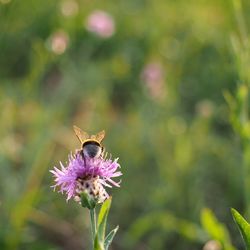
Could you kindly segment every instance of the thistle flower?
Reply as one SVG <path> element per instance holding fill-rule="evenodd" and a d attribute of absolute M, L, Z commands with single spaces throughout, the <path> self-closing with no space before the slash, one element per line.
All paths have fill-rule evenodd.
<path fill-rule="evenodd" d="M 114 186 L 119 187 L 120 182 L 112 180 L 113 177 L 118 177 L 122 175 L 121 171 L 117 171 L 120 166 L 118 162 L 117 163 L 118 158 L 113 161 L 111 159 L 101 158 L 91 158 L 85 157 L 83 158 L 79 151 L 74 155 L 69 155 L 69 162 L 66 167 L 60 162 L 61 169 L 54 167 L 54 169 L 50 171 L 53 175 L 55 179 L 55 183 L 54 188 L 59 187 L 59 192 L 67 194 L 67 201 L 73 197 L 77 202 L 81 202 L 81 196 L 83 193 L 87 194 L 90 198 L 94 200 L 98 203 L 103 203 L 109 196 L 104 187 L 110 187 Z"/>

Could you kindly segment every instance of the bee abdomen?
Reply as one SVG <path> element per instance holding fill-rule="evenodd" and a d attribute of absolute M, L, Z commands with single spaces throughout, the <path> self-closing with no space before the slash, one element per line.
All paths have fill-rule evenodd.
<path fill-rule="evenodd" d="M 83 145 L 83 154 L 86 156 L 91 158 L 98 157 L 100 156 L 102 152 L 101 152 L 102 150 L 100 146 L 100 145 L 90 142 L 90 143 Z"/>

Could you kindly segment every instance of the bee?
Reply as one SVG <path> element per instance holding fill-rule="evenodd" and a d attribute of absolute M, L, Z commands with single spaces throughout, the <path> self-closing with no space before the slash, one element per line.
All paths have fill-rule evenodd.
<path fill-rule="evenodd" d="M 84 157 L 95 158 L 103 157 L 104 152 L 104 148 L 101 143 L 105 136 L 105 131 L 103 130 L 95 135 L 91 135 L 91 136 L 86 132 L 81 130 L 81 129 L 76 126 L 73 126 L 74 130 L 75 133 L 80 142 L 81 142 L 82 146 L 80 153 L 82 155 L 83 159 Z"/>

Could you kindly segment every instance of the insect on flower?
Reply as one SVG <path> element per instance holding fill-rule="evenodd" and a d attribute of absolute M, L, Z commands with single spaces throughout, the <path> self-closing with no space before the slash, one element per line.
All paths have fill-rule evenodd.
<path fill-rule="evenodd" d="M 104 152 L 104 148 L 101 144 L 101 143 L 105 136 L 105 131 L 103 130 L 95 135 L 93 135 L 89 136 L 87 132 L 81 130 L 79 127 L 75 126 L 73 127 L 76 135 L 80 141 L 82 145 L 82 149 L 80 151 L 80 155 L 81 153 L 82 157 L 96 158 L 103 157 Z"/>
<path fill-rule="evenodd" d="M 111 155 L 108 159 L 107 152 L 104 157 L 104 148 L 101 143 L 105 135 L 104 131 L 99 132 L 98 134 L 90 136 L 79 128 L 74 125 L 74 130 L 76 135 L 82 144 L 82 148 L 74 154 L 69 156 L 69 160 L 66 166 L 60 163 L 61 169 L 54 167 L 54 169 L 50 171 L 53 175 L 55 179 L 55 183 L 54 188 L 58 187 L 60 192 L 67 194 L 67 201 L 71 198 L 80 203 L 81 201 L 81 197 L 83 193 L 87 194 L 90 198 L 98 203 L 103 203 L 109 196 L 104 187 L 110 187 L 114 186 L 119 187 L 120 182 L 115 182 L 112 178 L 121 176 L 123 174 L 118 170 L 120 166 L 118 162 L 118 158 L 114 160 L 111 159 Z"/>

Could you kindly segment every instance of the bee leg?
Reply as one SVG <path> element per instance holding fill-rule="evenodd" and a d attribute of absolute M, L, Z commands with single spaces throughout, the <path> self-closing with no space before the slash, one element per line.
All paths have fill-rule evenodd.
<path fill-rule="evenodd" d="M 86 165 L 86 161 L 82 148 L 81 150 L 77 149 L 79 150 L 76 150 L 76 154 L 74 155 L 79 154 L 80 154 L 80 155 L 82 158 L 84 162 L 84 165 Z"/>
<path fill-rule="evenodd" d="M 81 151 L 81 155 L 83 159 L 84 163 L 84 166 L 86 166 L 86 159 L 83 153 L 83 151 Z"/>
<path fill-rule="evenodd" d="M 107 155 L 107 151 L 106 153 L 104 146 L 102 149 L 102 152 L 100 156 L 102 159 L 106 159 Z"/>

